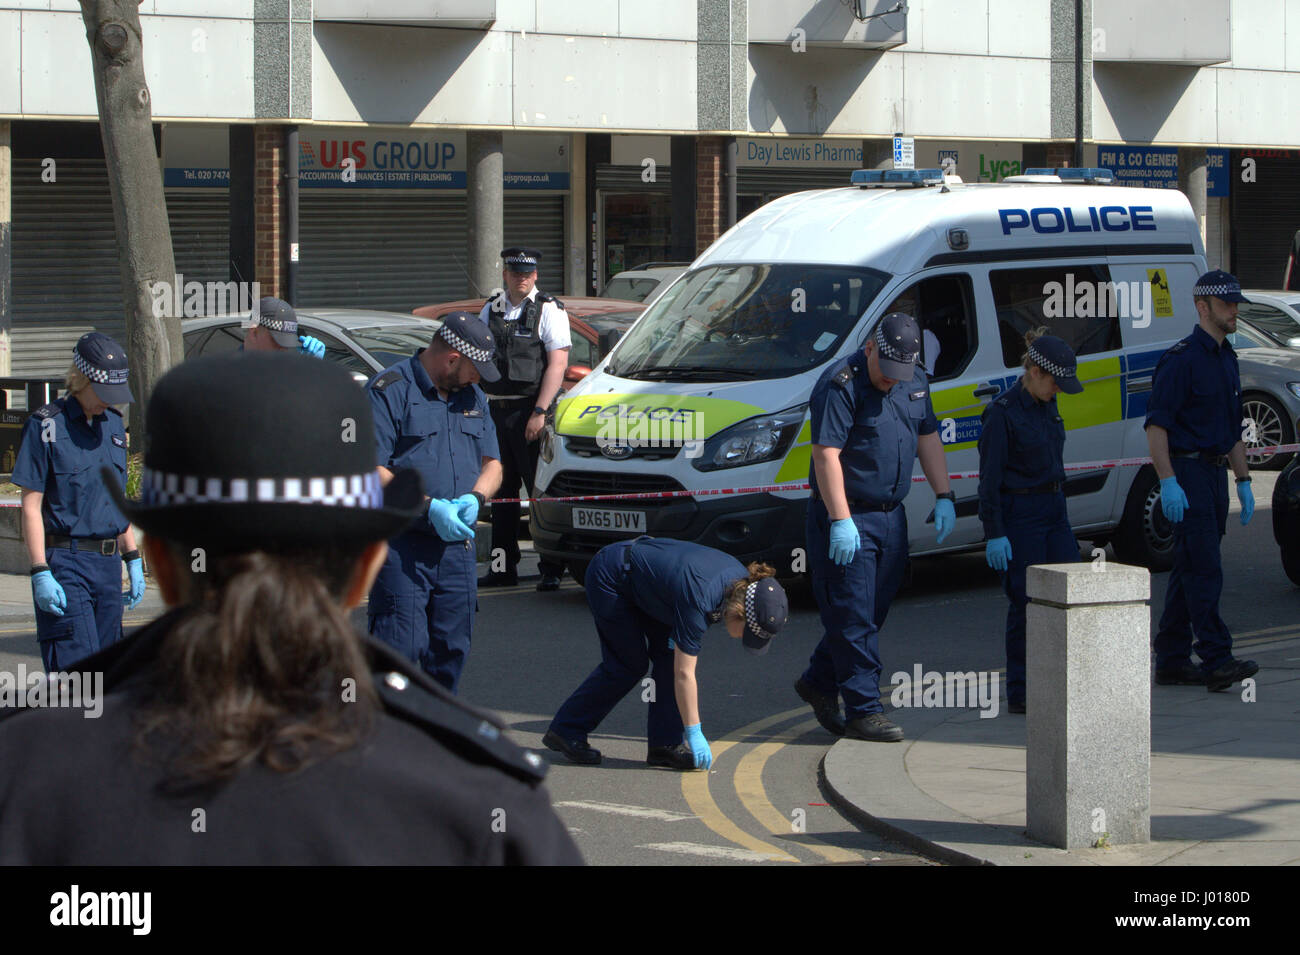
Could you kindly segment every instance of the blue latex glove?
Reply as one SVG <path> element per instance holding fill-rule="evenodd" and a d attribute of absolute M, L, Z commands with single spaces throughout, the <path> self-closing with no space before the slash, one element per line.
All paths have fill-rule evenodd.
<path fill-rule="evenodd" d="M 67 604 L 65 591 L 49 570 L 42 570 L 32 578 L 32 583 L 36 606 L 43 611 L 62 617 Z"/>
<path fill-rule="evenodd" d="M 710 769 L 712 761 L 712 755 L 710 747 L 701 730 L 701 726 L 699 723 L 685 727 L 686 742 L 693 754 L 696 768 Z"/>
<path fill-rule="evenodd" d="M 936 500 L 934 513 L 937 536 L 936 543 L 941 543 L 951 532 L 955 524 L 955 509 L 952 502 L 945 498 Z"/>
<path fill-rule="evenodd" d="M 475 535 L 473 529 L 460 520 L 458 513 L 458 506 L 456 502 L 444 499 L 434 499 L 430 501 L 427 515 L 429 521 L 441 539 L 451 542 L 472 539 Z"/>
<path fill-rule="evenodd" d="M 143 598 L 146 588 L 143 572 L 142 559 L 138 557 L 127 562 L 130 585 L 129 593 L 123 595 L 125 608 L 129 610 L 135 608 Z"/>
<path fill-rule="evenodd" d="M 324 357 L 325 351 L 325 346 L 323 342 L 311 336 L 299 336 L 300 346 L 300 352 L 306 355 L 320 359 Z"/>
<path fill-rule="evenodd" d="M 988 540 L 986 544 L 986 561 L 991 568 L 1000 571 L 1005 571 L 1012 556 L 1011 548 L 1008 537 L 1004 536 Z"/>
<path fill-rule="evenodd" d="M 1185 511 L 1189 509 L 1187 498 L 1184 492 L 1177 482 L 1176 477 L 1171 476 L 1160 481 L 1161 505 L 1164 516 L 1172 522 L 1177 523 L 1183 519 Z"/>
<path fill-rule="evenodd" d="M 1255 504 L 1250 480 L 1247 480 L 1236 484 L 1237 494 L 1242 510 L 1240 519 L 1242 526 L 1246 526 L 1254 514 Z"/>
<path fill-rule="evenodd" d="M 860 535 L 851 517 L 831 522 L 829 556 L 835 564 L 842 566 L 851 562 L 860 544 Z"/>
<path fill-rule="evenodd" d="M 459 496 L 455 501 L 457 508 L 457 516 L 462 523 L 472 528 L 477 519 L 479 508 L 478 500 L 470 493 Z"/>

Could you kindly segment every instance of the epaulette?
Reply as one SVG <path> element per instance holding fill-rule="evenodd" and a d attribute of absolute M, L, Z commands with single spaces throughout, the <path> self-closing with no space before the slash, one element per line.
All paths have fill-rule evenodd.
<path fill-rule="evenodd" d="M 565 309 L 564 303 L 560 300 L 552 295 L 551 294 L 539 291 L 536 296 L 537 300 L 543 303 L 552 302 L 561 310 Z"/>
<path fill-rule="evenodd" d="M 371 661 L 380 667 L 373 675 L 376 692 L 386 709 L 418 727 L 470 762 L 490 764 L 528 784 L 540 782 L 547 774 L 548 764 L 536 754 L 523 749 L 504 736 L 497 718 L 464 703 L 430 680 L 401 671 L 393 659 L 394 668 L 387 669 L 371 643 Z"/>
<path fill-rule="evenodd" d="M 1170 353 L 1178 353 L 1182 351 L 1187 347 L 1188 343 L 1186 340 L 1180 340 L 1167 351 Z"/>
<path fill-rule="evenodd" d="M 849 364 L 846 363 L 844 367 L 831 378 L 835 384 L 846 389 L 849 389 L 856 370 Z"/>
<path fill-rule="evenodd" d="M 34 417 L 49 419 L 54 417 L 61 409 L 57 402 L 50 402 L 32 413 Z"/>
<path fill-rule="evenodd" d="M 122 413 L 115 407 L 110 405 L 106 407 L 106 410 L 117 415 L 119 417 L 123 417 Z"/>
<path fill-rule="evenodd" d="M 381 375 L 372 382 L 371 387 L 377 390 L 383 390 L 391 384 L 402 379 L 402 375 L 400 371 L 396 370 L 389 370 Z"/>

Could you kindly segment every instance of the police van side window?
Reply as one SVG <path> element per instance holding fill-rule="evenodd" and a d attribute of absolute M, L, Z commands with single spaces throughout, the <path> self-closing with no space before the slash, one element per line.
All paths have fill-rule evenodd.
<path fill-rule="evenodd" d="M 1110 283 L 1109 269 L 1103 265 L 1063 265 L 990 271 L 990 285 L 997 312 L 1004 363 L 1008 368 L 1022 365 L 1025 331 L 1045 325 L 1051 334 L 1064 339 L 1078 357 L 1119 349 L 1121 345 L 1120 316 L 1130 306 L 1119 299 L 1129 293 L 1126 283 Z"/>
<path fill-rule="evenodd" d="M 976 351 L 977 335 L 971 280 L 965 273 L 929 277 L 915 284 L 897 295 L 881 313 L 902 312 L 915 318 L 922 329 L 922 358 L 931 382 L 944 380 L 954 377 L 963 371 Z"/>

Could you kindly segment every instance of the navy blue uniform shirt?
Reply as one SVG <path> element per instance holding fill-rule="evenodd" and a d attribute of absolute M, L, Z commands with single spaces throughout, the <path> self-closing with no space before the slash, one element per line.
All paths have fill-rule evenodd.
<path fill-rule="evenodd" d="M 689 542 L 648 538 L 639 540 L 628 549 L 628 585 L 638 607 L 652 618 L 671 626 L 674 645 L 688 655 L 695 656 L 700 652 L 702 636 L 712 622 L 711 615 L 720 609 L 727 591 L 734 582 L 748 577 L 748 571 L 736 558 L 715 549 Z"/>
<path fill-rule="evenodd" d="M 374 412 L 378 464 L 391 470 L 414 468 L 420 473 L 425 493 L 436 499 L 454 499 L 471 491 L 480 473 L 483 457 L 500 459 L 497 437 L 484 394 L 475 384 L 450 393 L 445 401 L 419 361 L 423 348 L 412 357 L 385 370 L 366 386 Z"/>
<path fill-rule="evenodd" d="M 1167 430 L 1170 452 L 1204 452 L 1224 455 L 1241 439 L 1242 417 L 1240 375 L 1236 353 L 1226 339 L 1221 346 L 1198 325 L 1191 334 L 1166 351 L 1157 364 L 1144 427 L 1157 424 Z"/>
<path fill-rule="evenodd" d="M 1065 480 L 1063 457 L 1065 428 L 1054 397 L 1046 402 L 1038 402 L 1024 386 L 1023 377 L 985 409 L 978 446 L 980 456 L 979 515 L 988 539 L 1006 536 L 1002 520 L 1002 488 L 1023 489 Z"/>
<path fill-rule="evenodd" d="M 910 489 L 918 435 L 934 433 L 939 428 L 931 403 L 926 371 L 918 361 L 911 382 L 898 382 L 886 395 L 870 382 L 867 357 L 861 350 L 832 364 L 815 387 L 810 400 L 812 444 L 841 449 L 840 460 L 847 497 L 879 505 L 900 502 Z M 810 465 L 810 483 L 817 488 L 815 464 Z"/>
<path fill-rule="evenodd" d="M 37 410 L 26 421 L 11 481 L 18 486 L 43 493 L 41 513 L 46 533 L 71 537 L 102 539 L 115 538 L 126 530 L 129 523 L 115 505 L 100 477 L 100 466 L 109 466 L 118 476 L 121 488 L 125 486 L 127 467 L 127 446 L 122 416 L 111 406 L 88 423 L 78 399 L 66 395 Z"/>

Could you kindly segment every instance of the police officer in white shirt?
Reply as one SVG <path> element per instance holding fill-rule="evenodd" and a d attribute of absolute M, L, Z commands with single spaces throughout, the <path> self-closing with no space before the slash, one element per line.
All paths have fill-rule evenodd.
<path fill-rule="evenodd" d="M 497 295 L 489 300 L 479 315 L 491 330 L 496 341 L 496 361 L 501 374 L 500 381 L 481 385 L 489 398 L 492 417 L 497 431 L 504 474 L 498 497 L 518 497 L 521 480 L 530 497 L 534 491 L 533 481 L 540 449 L 539 438 L 544 427 L 547 411 L 562 387 L 571 342 L 568 318 L 560 301 L 536 288 L 540 251 L 524 247 L 513 247 L 502 250 L 504 295 Z M 504 550 L 505 570 L 493 571 L 478 581 L 480 587 L 517 585 L 520 554 L 517 538 L 520 504 L 492 503 L 492 552 L 494 563 Z M 543 560 L 538 563 L 541 576 L 538 591 L 558 590 L 563 566 Z"/>

